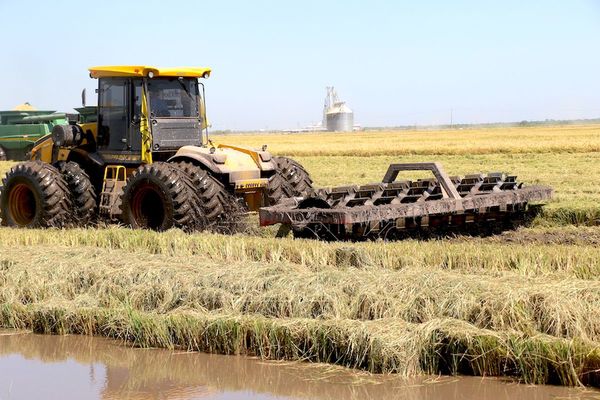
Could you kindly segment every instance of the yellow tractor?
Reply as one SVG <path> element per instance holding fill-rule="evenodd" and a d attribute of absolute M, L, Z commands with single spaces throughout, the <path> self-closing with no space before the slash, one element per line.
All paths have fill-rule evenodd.
<path fill-rule="evenodd" d="M 98 81 L 98 104 L 95 122 L 72 123 L 55 126 L 51 133 L 37 141 L 30 153 L 30 160 L 17 164 L 5 175 L 0 195 L 0 216 L 3 226 L 48 227 L 81 226 L 93 223 L 98 217 L 111 219 L 116 218 L 133 227 L 160 230 L 176 227 L 188 230 L 225 227 L 244 209 L 256 211 L 261 207 L 276 204 L 283 198 L 305 195 L 312 190 L 312 181 L 303 167 L 289 158 L 272 156 L 265 148 L 255 149 L 223 144 L 214 145 L 208 136 L 203 80 L 210 76 L 211 70 L 207 68 L 158 68 L 147 66 L 105 66 L 89 68 L 90 76 Z"/>

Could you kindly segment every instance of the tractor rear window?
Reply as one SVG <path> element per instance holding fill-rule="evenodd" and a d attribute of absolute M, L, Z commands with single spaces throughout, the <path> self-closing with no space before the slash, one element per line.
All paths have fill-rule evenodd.
<path fill-rule="evenodd" d="M 190 118 L 199 116 L 198 103 L 198 94 L 197 81 L 192 79 L 164 78 L 148 79 L 148 84 L 150 101 L 151 115 L 160 118 Z"/>

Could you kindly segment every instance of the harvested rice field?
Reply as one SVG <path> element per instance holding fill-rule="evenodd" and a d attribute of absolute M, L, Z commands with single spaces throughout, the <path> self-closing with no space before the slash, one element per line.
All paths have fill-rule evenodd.
<path fill-rule="evenodd" d="M 363 132 L 342 134 L 232 135 L 214 137 L 219 142 L 246 145 L 267 145 L 273 154 L 293 156 L 309 170 L 317 186 L 379 181 L 390 162 L 441 161 L 450 174 L 503 171 L 518 175 L 520 181 L 553 186 L 556 194 L 530 226 L 488 237 L 450 237 L 428 240 L 323 243 L 311 240 L 275 237 L 275 230 L 256 228 L 255 216 L 249 216 L 247 233 L 230 234 L 136 231 L 117 226 L 64 230 L 22 230 L 0 227 L 0 327 L 33 331 L 39 333 L 96 335 L 119 339 L 137 346 L 255 356 L 265 359 L 327 363 L 373 373 L 390 373 L 405 377 L 445 374 L 511 377 L 525 383 L 600 386 L 600 173 L 597 167 L 600 156 L 600 125 L 475 130 Z M 0 172 L 4 173 L 13 164 L 2 162 Z"/>

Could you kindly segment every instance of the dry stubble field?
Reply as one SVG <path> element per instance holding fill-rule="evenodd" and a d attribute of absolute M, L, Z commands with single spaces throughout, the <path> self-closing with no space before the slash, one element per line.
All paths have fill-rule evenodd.
<path fill-rule="evenodd" d="M 173 347 L 230 354 L 254 354 L 267 358 L 328 362 L 375 372 L 391 372 L 407 375 L 423 373 L 456 373 L 515 376 L 527 382 L 600 385 L 600 230 L 596 225 L 600 211 L 600 125 L 448 131 L 410 131 L 333 134 L 233 135 L 214 137 L 215 141 L 253 145 L 268 144 L 273 154 L 290 155 L 305 165 L 319 186 L 380 181 L 389 162 L 440 160 L 450 174 L 504 170 L 518 175 L 524 182 L 548 184 L 556 188 L 556 196 L 532 227 L 489 238 L 449 238 L 444 240 L 359 243 L 332 243 L 274 238 L 272 230 L 233 236 L 206 233 L 186 234 L 175 230 L 164 233 L 133 231 L 119 227 L 62 231 L 0 229 L 0 325 L 51 333 L 95 334 L 125 339 L 139 346 Z M 0 163 L 0 171 L 8 169 L 11 163 Z"/>

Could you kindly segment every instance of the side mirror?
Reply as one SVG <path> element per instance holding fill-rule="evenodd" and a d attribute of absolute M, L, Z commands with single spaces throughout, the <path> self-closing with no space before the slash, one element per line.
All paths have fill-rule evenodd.
<path fill-rule="evenodd" d="M 82 103 L 82 107 L 86 107 L 86 90 L 85 87 L 82 91 L 81 95 Z"/>

